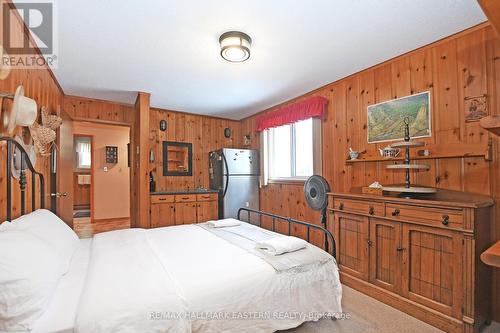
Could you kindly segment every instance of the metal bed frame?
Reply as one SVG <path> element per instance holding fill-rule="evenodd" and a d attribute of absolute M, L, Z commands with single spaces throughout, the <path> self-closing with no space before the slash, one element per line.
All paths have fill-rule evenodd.
<path fill-rule="evenodd" d="M 336 260 L 336 245 L 335 240 L 332 234 L 329 230 L 322 226 L 281 216 L 252 209 L 248 208 L 240 208 L 237 215 L 237 219 L 242 221 L 243 216 L 242 213 L 245 213 L 246 217 L 246 221 L 253 224 L 251 217 L 256 215 L 258 218 L 258 226 L 261 227 L 262 221 L 262 216 L 271 218 L 272 222 L 272 231 L 276 232 L 276 221 L 283 221 L 288 223 L 288 231 L 287 233 L 290 237 L 291 233 L 291 228 L 292 224 L 294 224 L 307 227 L 307 232 L 306 241 L 310 243 L 310 232 L 311 228 L 322 232 L 325 238 L 324 250 L 332 255 Z"/>
<path fill-rule="evenodd" d="M 40 173 L 36 171 L 23 147 L 16 141 L 12 138 L 8 137 L 0 137 L 0 142 L 6 142 L 7 152 L 5 182 L 6 180 L 6 220 L 11 222 L 12 216 L 12 158 L 16 155 L 14 147 L 21 154 L 20 165 L 20 172 L 19 181 L 20 193 L 21 215 L 26 214 L 26 191 L 27 185 L 26 168 L 28 168 L 32 175 L 31 180 L 32 191 L 31 192 L 31 208 L 33 212 L 36 208 L 36 178 L 39 177 L 40 191 L 40 208 L 45 208 L 45 183 L 44 176 Z"/>

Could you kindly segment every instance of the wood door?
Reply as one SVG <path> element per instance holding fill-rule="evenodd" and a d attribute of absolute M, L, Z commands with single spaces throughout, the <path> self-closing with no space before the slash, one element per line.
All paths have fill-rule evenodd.
<path fill-rule="evenodd" d="M 408 224 L 404 224 L 402 228 L 402 244 L 404 249 L 403 254 L 402 295 L 409 299 L 434 309 L 442 313 L 461 319 L 462 315 L 461 307 L 462 301 L 462 239 L 460 233 L 442 229 Z"/>
<path fill-rule="evenodd" d="M 393 292 L 400 293 L 401 287 L 401 274 L 402 256 L 403 248 L 401 242 L 401 223 L 374 218 L 370 218 L 370 243 L 369 241 L 370 250 L 369 279 L 371 283 Z"/>
<path fill-rule="evenodd" d="M 150 218 L 151 228 L 172 226 L 175 225 L 175 207 L 173 203 L 156 203 L 151 205 L 151 214 Z"/>
<path fill-rule="evenodd" d="M 57 209 L 56 210 L 57 215 L 70 226 L 73 227 L 73 180 L 74 158 L 73 135 L 73 122 L 69 115 L 63 110 L 61 110 L 60 115 L 63 121 L 59 131 L 58 143 L 59 151 L 57 163 L 57 191 L 50 194 L 57 196 L 56 205 Z"/>
<path fill-rule="evenodd" d="M 353 214 L 348 214 L 336 212 L 333 227 L 337 245 L 337 261 L 341 271 L 362 279 L 368 280 L 368 244 L 369 238 L 368 217 L 361 216 Z"/>
<path fill-rule="evenodd" d="M 188 202 L 184 203 L 175 203 L 175 225 L 189 224 L 196 223 L 197 219 L 196 213 L 196 202 Z"/>
<path fill-rule="evenodd" d="M 218 218 L 218 208 L 217 201 L 203 201 L 197 203 L 197 223 L 200 223 L 212 220 L 217 220 Z"/>

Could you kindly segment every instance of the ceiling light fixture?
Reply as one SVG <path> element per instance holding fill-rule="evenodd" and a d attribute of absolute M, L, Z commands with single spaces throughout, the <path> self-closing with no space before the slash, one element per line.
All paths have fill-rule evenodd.
<path fill-rule="evenodd" d="M 230 31 L 226 32 L 220 36 L 219 41 L 221 49 L 221 53 L 222 58 L 230 62 L 243 62 L 247 60 L 250 56 L 250 52 L 251 40 L 250 36 L 242 32 L 236 31 Z"/>

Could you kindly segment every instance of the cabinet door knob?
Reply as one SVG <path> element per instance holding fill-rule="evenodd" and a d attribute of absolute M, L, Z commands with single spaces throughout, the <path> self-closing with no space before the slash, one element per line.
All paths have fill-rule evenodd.
<path fill-rule="evenodd" d="M 391 213 L 393 217 L 394 216 L 398 216 L 400 214 L 400 210 L 397 208 Z"/>
<path fill-rule="evenodd" d="M 344 205 L 345 204 L 341 203 L 339 205 L 339 210 L 343 210 L 344 209 Z"/>
<path fill-rule="evenodd" d="M 399 252 L 403 251 L 406 249 L 403 247 L 399 246 L 396 250 Z"/>
<path fill-rule="evenodd" d="M 373 244 L 372 240 L 368 239 L 367 240 L 367 244 L 370 246 L 374 245 Z"/>
<path fill-rule="evenodd" d="M 447 215 L 442 215 L 442 224 L 446 226 L 447 225 L 449 224 L 449 216 Z"/>
<path fill-rule="evenodd" d="M 369 215 L 374 215 L 375 211 L 373 206 L 370 206 L 369 209 Z"/>

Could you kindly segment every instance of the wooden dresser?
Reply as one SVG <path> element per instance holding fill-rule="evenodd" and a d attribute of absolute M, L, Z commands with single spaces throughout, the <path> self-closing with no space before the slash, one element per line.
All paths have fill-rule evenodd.
<path fill-rule="evenodd" d="M 187 193 L 178 192 L 174 193 L 151 194 L 150 223 L 151 228 L 186 224 L 199 223 L 218 219 L 218 193 Z"/>
<path fill-rule="evenodd" d="M 343 283 L 428 323 L 448 332 L 477 332 L 479 328 L 490 317 L 491 272 L 489 267 L 480 261 L 479 256 L 488 246 L 490 238 L 490 213 L 493 201 L 488 197 L 460 192 L 441 190 L 432 196 L 416 199 L 408 199 L 395 196 L 379 196 L 362 194 L 360 189 L 354 189 L 349 193 L 329 193 L 328 213 L 328 228 L 335 234 L 337 249 L 337 259 Z"/>

